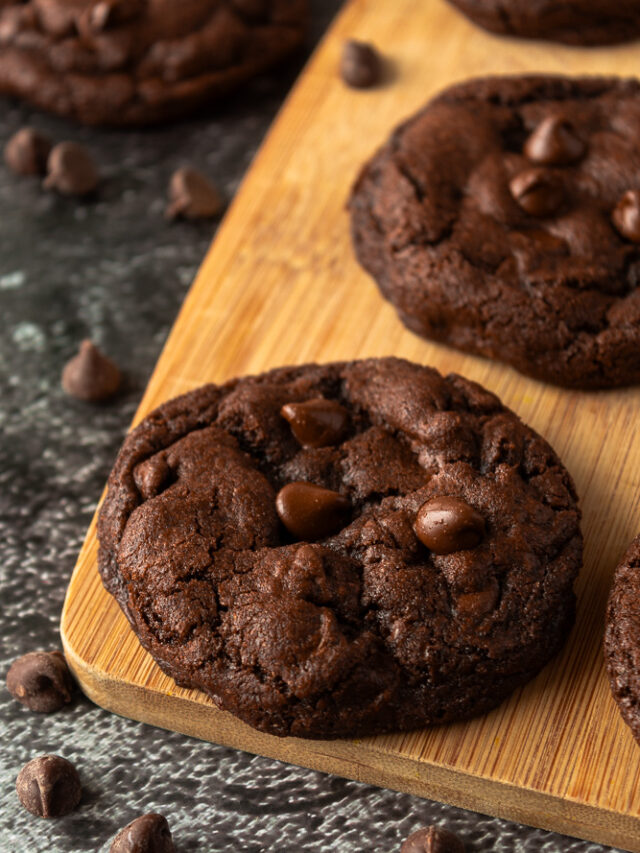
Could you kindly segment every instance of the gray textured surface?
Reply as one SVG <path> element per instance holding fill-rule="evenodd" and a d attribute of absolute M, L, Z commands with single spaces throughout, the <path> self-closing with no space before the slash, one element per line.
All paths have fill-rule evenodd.
<path fill-rule="evenodd" d="M 58 621 L 65 590 L 80 544 L 110 467 L 168 331 L 211 238 L 212 226 L 164 223 L 164 187 L 174 167 L 189 162 L 207 171 L 231 198 L 299 65 L 299 61 L 225 105 L 217 114 L 177 126 L 127 134 L 82 129 L 0 100 L 0 144 L 27 122 L 57 138 L 87 142 L 100 163 L 105 181 L 97 202 L 79 204 L 41 192 L 35 179 L 17 179 L 0 166 L 0 671 L 3 677 L 12 659 L 28 650 L 58 647 Z M 397 851 L 402 838 L 423 823 L 442 822 L 461 834 L 471 851 L 565 851 L 595 853 L 608 849 L 430 802 L 266 760 L 135 723 L 104 712 L 82 698 L 61 713 L 45 717 L 29 713 L 0 688 L 0 851 L 106 851 L 115 831 L 139 813 L 156 809 L 168 817 L 179 852 L 241 850 L 250 853 L 261 851 Z M 38 820 L 18 806 L 13 779 L 25 761 L 42 752 L 60 753 L 77 764 L 87 793 L 76 813 L 55 821 Z M 128 388 L 112 405 L 95 408 L 66 399 L 59 386 L 60 369 L 84 336 L 90 336 L 128 371 Z M 318 36 L 339 4 L 337 0 L 314 0 L 314 36 Z"/>

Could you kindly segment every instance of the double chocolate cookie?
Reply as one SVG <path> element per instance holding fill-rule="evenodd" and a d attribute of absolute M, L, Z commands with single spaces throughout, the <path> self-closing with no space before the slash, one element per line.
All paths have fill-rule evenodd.
<path fill-rule="evenodd" d="M 640 0 L 564 0 L 560 2 L 556 0 L 448 0 L 475 23 L 492 32 L 529 38 L 546 39 L 573 45 L 595 45 L 621 42 L 636 38 L 640 35 Z"/>
<path fill-rule="evenodd" d="M 203 689 L 221 707 L 261 730 L 278 735 L 333 737 L 406 729 L 486 712 L 531 677 L 560 649 L 573 622 L 573 583 L 582 560 L 578 510 L 572 480 L 549 445 L 483 388 L 455 374 L 444 378 L 434 370 L 393 358 L 288 368 L 199 389 L 167 403 L 146 418 L 127 438 L 113 470 L 99 521 L 99 567 L 105 586 L 117 599 L 144 647 L 178 684 Z"/>
<path fill-rule="evenodd" d="M 21 97 L 41 108 L 93 125 L 138 125 L 172 119 L 206 104 L 277 62 L 302 42 L 307 11 L 306 0 L 109 0 L 0 0 L 0 93 Z"/>
<path fill-rule="evenodd" d="M 607 609 L 604 646 L 606 662 L 612 694 L 626 723 L 631 729 L 636 740 L 640 743 L 640 536 L 638 536 L 628 549 L 616 571 Z"/>
<path fill-rule="evenodd" d="M 397 130 L 361 172 L 350 201 L 353 239 L 357 256 L 409 328 L 426 337 L 510 363 L 524 373 L 567 387 L 600 388 L 640 382 L 640 85 L 636 80 L 528 76 L 478 79 L 447 89 Z"/>

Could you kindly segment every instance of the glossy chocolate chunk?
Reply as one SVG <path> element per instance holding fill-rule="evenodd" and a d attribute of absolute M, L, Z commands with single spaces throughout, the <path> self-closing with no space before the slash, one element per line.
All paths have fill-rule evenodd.
<path fill-rule="evenodd" d="M 563 199 L 562 187 L 552 173 L 542 168 L 531 168 L 518 173 L 510 182 L 509 186 L 512 196 L 523 210 L 532 216 L 541 217 L 549 216 L 559 208 Z"/>
<path fill-rule="evenodd" d="M 34 815 L 45 818 L 59 817 L 71 812 L 80 802 L 82 791 L 79 776 L 74 766 L 64 758 L 54 755 L 43 755 L 32 760 L 21 769 L 16 781 L 16 790 L 21 804 Z"/>
<path fill-rule="evenodd" d="M 285 404 L 281 410 L 282 416 L 287 420 L 296 439 L 304 447 L 321 447 L 337 444 L 342 437 L 348 422 L 348 414 L 345 408 L 335 401 L 319 398 L 303 402 Z"/>
<path fill-rule="evenodd" d="M 340 68 L 342 79 L 348 85 L 354 88 L 368 88 L 374 86 L 380 81 L 382 74 L 382 63 L 380 55 L 371 44 L 354 40 L 349 40 L 344 44 Z"/>
<path fill-rule="evenodd" d="M 10 694 L 30 710 L 41 713 L 50 713 L 58 710 L 71 701 L 73 689 L 73 682 L 63 654 L 58 651 L 36 651 L 23 655 L 14 662 L 7 673 L 6 682 Z"/>
<path fill-rule="evenodd" d="M 431 498 L 420 507 L 414 525 L 414 531 L 421 542 L 435 554 L 443 555 L 472 548 L 478 545 L 484 537 L 485 527 L 484 519 L 477 510 L 460 498 L 447 496 Z"/>
<path fill-rule="evenodd" d="M 62 374 L 62 385 L 65 392 L 69 395 L 88 402 L 98 402 L 103 401 L 113 396 L 121 385 L 121 373 L 117 366 L 109 359 L 89 340 L 85 340 L 81 344 L 78 354 L 67 363 Z"/>
<path fill-rule="evenodd" d="M 584 142 L 578 137 L 572 124 L 565 117 L 557 116 L 549 116 L 540 123 L 527 140 L 524 146 L 524 153 L 526 157 L 536 163 L 544 165 L 568 165 L 581 159 L 586 149 Z"/>
<path fill-rule="evenodd" d="M 168 219 L 182 218 L 192 220 L 206 219 L 215 217 L 221 213 L 223 206 L 221 195 L 211 181 L 202 173 L 190 167 L 183 167 L 173 173 L 169 186 L 169 202 L 165 214 Z"/>
<path fill-rule="evenodd" d="M 430 826 L 418 830 L 410 835 L 404 842 L 401 847 L 400 853 L 464 853 L 464 845 L 458 836 L 449 831 L 437 826 Z"/>
<path fill-rule="evenodd" d="M 624 194 L 622 198 L 614 209 L 612 215 L 612 221 L 615 227 L 622 236 L 631 241 L 636 243 L 640 242 L 640 192 L 636 190 L 629 190 Z"/>
<path fill-rule="evenodd" d="M 47 165 L 47 176 L 44 181 L 43 185 L 45 189 L 53 189 L 64 195 L 77 196 L 84 196 L 93 192 L 99 184 L 99 174 L 93 159 L 85 147 L 73 142 L 62 142 L 55 146 L 50 153 Z"/>
<path fill-rule="evenodd" d="M 276 509 L 279 517 L 289 532 L 300 540 L 313 541 L 327 537 L 339 531 L 344 525 L 349 513 L 350 503 L 346 498 L 336 492 L 305 482 L 294 482 L 286 485 L 279 492 L 276 498 Z"/>
<path fill-rule="evenodd" d="M 150 813 L 138 817 L 118 832 L 109 849 L 109 853 L 175 853 L 175 848 L 167 821 L 162 815 L 155 813 Z"/>
<path fill-rule="evenodd" d="M 7 165 L 14 172 L 21 175 L 45 175 L 47 168 L 47 162 L 52 146 L 52 142 L 48 137 L 32 128 L 26 127 L 19 130 L 9 139 L 4 150 L 4 158 Z"/>

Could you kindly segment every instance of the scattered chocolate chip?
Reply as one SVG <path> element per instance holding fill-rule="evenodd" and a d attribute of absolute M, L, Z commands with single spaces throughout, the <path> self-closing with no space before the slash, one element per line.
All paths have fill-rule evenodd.
<path fill-rule="evenodd" d="M 109 849 L 109 853 L 176 853 L 168 823 L 162 815 L 154 813 L 150 813 L 138 817 L 118 832 Z"/>
<path fill-rule="evenodd" d="M 349 40 L 344 44 L 341 60 L 340 70 L 343 81 L 348 85 L 355 88 L 368 88 L 376 85 L 382 77 L 382 60 L 376 49 L 370 44 L 354 40 Z"/>
<path fill-rule="evenodd" d="M 524 153 L 526 157 L 534 162 L 546 165 L 568 165 L 582 159 L 586 149 L 585 143 L 578 137 L 572 124 L 566 119 L 560 116 L 547 116 L 536 128 L 529 137 L 524 146 Z"/>
<path fill-rule="evenodd" d="M 418 830 L 409 836 L 404 842 L 401 847 L 400 853 L 464 853 L 464 845 L 459 837 L 453 833 L 440 827 L 430 826 Z"/>
<path fill-rule="evenodd" d="M 62 375 L 62 385 L 65 392 L 72 396 L 85 401 L 96 402 L 105 400 L 113 396 L 119 388 L 121 381 L 121 373 L 117 366 L 109 359 L 89 340 L 84 340 L 81 344 L 78 354 L 69 361 L 64 368 Z"/>
<path fill-rule="evenodd" d="M 16 788 L 19 799 L 23 806 L 34 815 L 46 818 L 59 817 L 72 811 L 80 801 L 82 793 L 80 778 L 74 766 L 64 758 L 54 755 L 44 755 L 32 760 L 23 767 L 16 780 Z"/>
<path fill-rule="evenodd" d="M 190 167 L 184 167 L 179 169 L 172 175 L 169 186 L 169 196 L 170 202 L 166 209 L 166 215 L 167 219 L 183 218 L 191 220 L 214 218 L 221 213 L 223 205 L 222 199 L 217 189 L 205 175 Z"/>
<path fill-rule="evenodd" d="M 350 508 L 350 502 L 338 493 L 310 483 L 298 481 L 285 485 L 279 492 L 276 498 L 276 509 L 279 517 L 289 532 L 300 540 L 310 541 L 321 539 L 338 531 L 344 524 Z"/>
<path fill-rule="evenodd" d="M 622 236 L 633 242 L 640 243 L 640 192 L 636 190 L 629 190 L 623 196 L 615 208 L 612 213 L 612 220 L 615 227 Z"/>
<path fill-rule="evenodd" d="M 53 189 L 65 195 L 83 196 L 92 192 L 97 188 L 99 181 L 99 175 L 95 164 L 87 149 L 82 145 L 72 142 L 62 142 L 55 146 L 50 153 L 47 165 L 47 176 L 43 183 L 44 189 Z"/>
<path fill-rule="evenodd" d="M 550 215 L 558 209 L 563 199 L 563 191 L 560 184 L 553 174 L 542 168 L 531 168 L 519 173 L 511 180 L 509 185 L 513 197 L 523 210 L 533 216 L 542 217 Z"/>
<path fill-rule="evenodd" d="M 48 137 L 32 128 L 26 127 L 16 132 L 8 141 L 4 150 L 4 158 L 8 167 L 16 173 L 22 175 L 45 175 L 47 167 L 47 162 L 52 146 L 52 142 Z"/>
<path fill-rule="evenodd" d="M 420 507 L 414 525 L 414 530 L 419 540 L 435 554 L 443 555 L 472 548 L 478 545 L 484 537 L 485 525 L 482 515 L 474 508 L 460 498 L 448 496 L 431 498 Z"/>
<path fill-rule="evenodd" d="M 301 446 L 317 448 L 336 444 L 343 435 L 348 422 L 348 414 L 346 409 L 335 401 L 320 398 L 316 398 L 309 401 L 285 404 L 281 410 L 281 415 L 287 420 L 296 439 Z"/>
<path fill-rule="evenodd" d="M 58 651 L 34 651 L 26 654 L 15 660 L 8 671 L 6 678 L 7 687 L 12 696 L 33 712 L 50 713 L 58 710 L 71 701 L 73 689 L 73 682 L 63 654 Z"/>

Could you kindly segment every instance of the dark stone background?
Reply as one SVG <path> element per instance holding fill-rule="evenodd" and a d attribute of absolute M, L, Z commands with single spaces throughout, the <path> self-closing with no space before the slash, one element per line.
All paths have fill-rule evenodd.
<path fill-rule="evenodd" d="M 97 201 L 80 203 L 41 191 L 38 180 L 17 178 L 0 165 L 0 670 L 3 677 L 14 657 L 33 649 L 59 647 L 58 623 L 67 581 L 104 482 L 168 332 L 213 234 L 211 224 L 167 224 L 163 218 L 165 186 L 174 168 L 187 162 L 206 171 L 231 198 L 305 57 L 300 56 L 283 69 L 199 119 L 150 131 L 114 132 L 82 128 L 0 99 L 0 145 L 24 124 L 32 124 L 57 140 L 70 139 L 88 144 L 105 178 Z M 393 853 L 407 834 L 424 823 L 442 823 L 459 832 L 471 851 L 567 851 L 598 853 L 606 848 L 230 750 L 120 718 L 101 710 L 82 698 L 61 713 L 45 716 L 30 714 L 0 687 L 0 851 L 106 851 L 114 832 L 138 814 L 155 810 L 167 815 L 179 851 L 328 851 Z M 78 766 L 87 793 L 74 814 L 53 822 L 34 818 L 19 806 L 13 780 L 24 762 L 45 751 L 62 754 Z M 59 385 L 60 371 L 83 337 L 91 337 L 128 372 L 126 391 L 109 406 L 93 407 L 66 398 Z M 340 4 L 337 0 L 313 0 L 313 40 L 317 40 Z"/>

